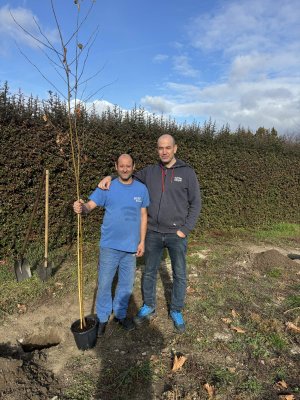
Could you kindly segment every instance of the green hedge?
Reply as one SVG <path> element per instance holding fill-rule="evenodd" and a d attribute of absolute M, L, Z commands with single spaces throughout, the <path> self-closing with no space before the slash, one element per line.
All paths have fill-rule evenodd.
<path fill-rule="evenodd" d="M 226 127 L 217 131 L 211 121 L 203 125 L 178 125 L 173 121 L 146 115 L 143 110 L 135 109 L 124 115 L 116 108 L 98 116 L 94 113 L 88 114 L 83 110 L 79 123 L 83 146 L 82 156 L 81 193 L 85 200 L 100 178 L 113 172 L 115 159 L 118 154 L 128 152 L 133 154 L 138 169 L 150 163 L 157 162 L 156 145 L 157 138 L 164 133 L 174 134 L 178 144 L 177 156 L 192 165 L 196 171 L 202 188 L 203 210 L 194 234 L 199 234 L 203 229 L 258 226 L 281 222 L 299 223 L 300 185 L 300 143 L 291 143 L 262 128 L 255 134 L 242 129 L 232 132 Z M 41 177 L 44 169 L 50 169 L 50 248 L 57 247 L 73 240 L 76 234 L 76 223 L 71 206 L 75 198 L 75 186 L 70 155 L 65 105 L 56 96 L 50 95 L 49 99 L 41 105 L 37 99 L 25 100 L 23 96 L 10 96 L 6 85 L 0 91 L 1 201 L 1 255 L 7 255 L 19 251 L 26 232 Z M 34 222 L 31 242 L 43 242 L 44 194 Z M 103 212 L 94 212 L 84 222 L 86 237 L 99 237 L 99 226 Z"/>

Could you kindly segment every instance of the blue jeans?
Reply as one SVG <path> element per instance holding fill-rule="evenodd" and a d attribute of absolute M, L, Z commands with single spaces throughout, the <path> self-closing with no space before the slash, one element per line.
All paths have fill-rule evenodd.
<path fill-rule="evenodd" d="M 100 249 L 98 280 L 98 287 L 96 303 L 96 310 L 98 318 L 100 322 L 107 322 L 113 310 L 116 318 L 121 319 L 126 317 L 129 300 L 132 293 L 135 278 L 136 260 L 135 254 L 108 248 L 101 248 Z M 112 301 L 112 284 L 117 268 L 118 270 L 118 282 L 115 293 L 114 299 Z"/>
<path fill-rule="evenodd" d="M 186 291 L 186 260 L 187 238 L 181 238 L 175 233 L 168 233 L 164 234 L 153 231 L 148 231 L 146 236 L 145 249 L 145 266 L 142 283 L 143 297 L 144 304 L 149 306 L 155 308 L 156 304 L 156 290 L 157 274 L 160 264 L 164 248 L 168 249 L 169 254 L 171 261 L 173 276 L 173 284 L 170 308 L 170 311 L 179 311 L 183 308 Z"/>

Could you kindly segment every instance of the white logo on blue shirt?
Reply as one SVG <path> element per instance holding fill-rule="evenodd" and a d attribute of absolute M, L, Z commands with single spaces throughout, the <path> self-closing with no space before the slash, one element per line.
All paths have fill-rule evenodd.
<path fill-rule="evenodd" d="M 142 202 L 142 197 L 136 196 L 134 198 L 135 202 L 140 203 Z"/>

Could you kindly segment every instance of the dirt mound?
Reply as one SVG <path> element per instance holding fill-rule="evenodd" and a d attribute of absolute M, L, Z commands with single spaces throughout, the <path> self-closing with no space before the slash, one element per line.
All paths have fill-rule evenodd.
<path fill-rule="evenodd" d="M 54 377 L 53 373 L 45 368 L 46 356 L 42 351 L 36 351 L 29 353 L 25 353 L 21 348 L 7 344 L 0 344 L 0 398 L 4 400 L 30 399 L 31 400 L 47 400 L 52 398 L 59 394 L 58 386 L 58 382 Z"/>
<path fill-rule="evenodd" d="M 260 253 L 255 256 L 253 263 L 253 267 L 257 270 L 262 273 L 269 273 L 276 270 L 279 270 L 290 274 L 299 271 L 299 264 L 286 256 L 280 253 L 279 251 L 272 249 L 273 250 L 268 250 Z"/>

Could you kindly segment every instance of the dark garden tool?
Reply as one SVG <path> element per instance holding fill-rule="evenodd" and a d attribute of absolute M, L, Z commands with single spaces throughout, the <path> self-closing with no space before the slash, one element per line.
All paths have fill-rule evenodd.
<path fill-rule="evenodd" d="M 31 231 L 33 220 L 37 209 L 43 186 L 45 174 L 45 172 L 44 172 L 37 192 L 34 206 L 32 212 L 27 230 L 25 239 L 22 247 L 21 252 L 15 262 L 14 267 L 16 278 L 18 282 L 20 282 L 32 276 L 31 271 L 31 266 L 27 259 L 24 258 L 24 255 Z"/>
<path fill-rule="evenodd" d="M 37 271 L 38 276 L 39 276 L 42 281 L 46 281 L 51 275 L 52 270 L 53 268 L 53 264 L 48 262 L 48 234 L 49 206 L 49 172 L 50 171 L 46 170 L 45 192 L 45 243 L 44 260 L 42 264 L 38 266 Z"/>

